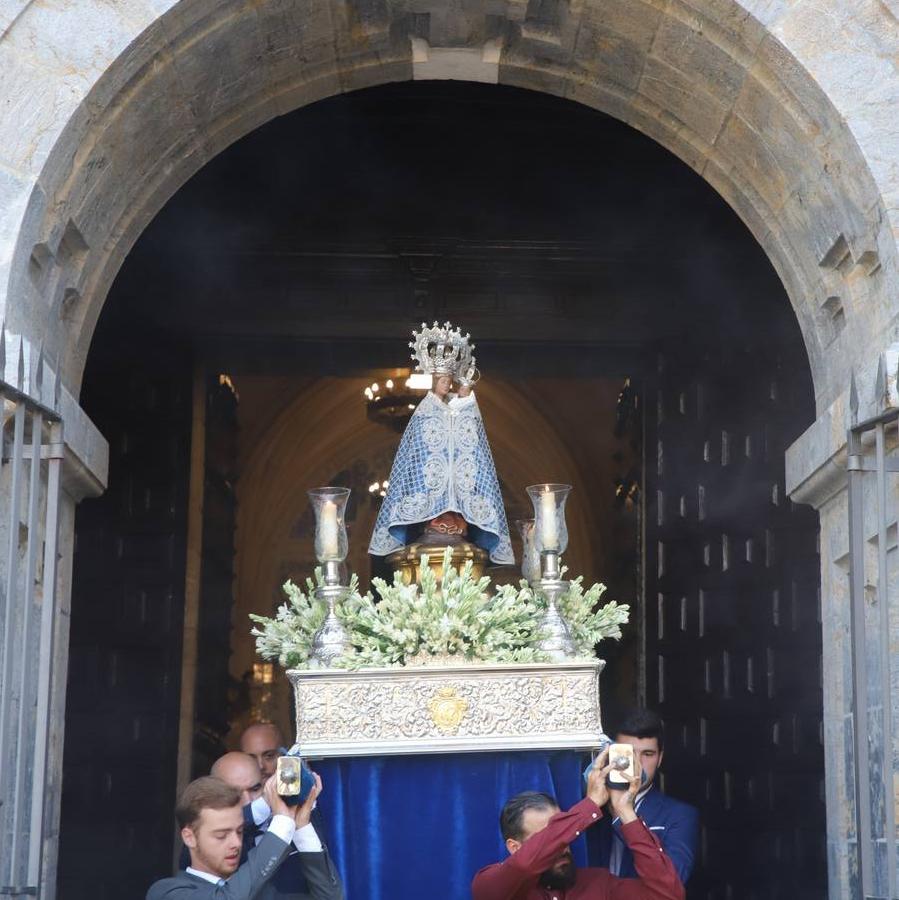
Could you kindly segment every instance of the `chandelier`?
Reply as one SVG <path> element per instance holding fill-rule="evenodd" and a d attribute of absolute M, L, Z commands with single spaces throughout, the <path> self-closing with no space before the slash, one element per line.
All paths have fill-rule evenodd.
<path fill-rule="evenodd" d="M 389 480 L 383 480 L 381 481 L 376 481 L 369 485 L 368 491 L 371 498 L 378 502 L 382 498 L 386 497 L 387 490 L 389 486 Z"/>
<path fill-rule="evenodd" d="M 406 372 L 382 381 L 374 381 L 363 389 L 366 405 L 366 415 L 372 421 L 402 433 L 421 397 L 421 389 L 427 390 L 430 386 L 430 376 L 427 376 L 427 385 L 417 383 L 415 377 Z"/>

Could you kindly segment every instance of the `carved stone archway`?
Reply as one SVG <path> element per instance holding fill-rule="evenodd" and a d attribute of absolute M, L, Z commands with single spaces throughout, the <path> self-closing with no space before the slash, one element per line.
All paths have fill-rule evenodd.
<path fill-rule="evenodd" d="M 888 142 L 889 90 L 896 73 L 879 65 L 878 43 L 890 39 L 889 13 L 874 18 L 835 0 L 813 13 L 757 0 L 622 0 L 543 3 L 534 17 L 525 3 L 509 0 L 496 9 L 480 3 L 446 7 L 441 4 L 311 0 L 300 7 L 232 0 L 133 0 L 113 6 L 86 0 L 51 10 L 41 3 L 20 3 L 0 46 L 10 94 L 0 129 L 4 177 L 1 210 L 0 299 L 8 329 L 42 343 L 50 357 L 61 356 L 66 386 L 76 392 L 97 317 L 122 260 L 152 216 L 181 184 L 224 147 L 270 118 L 336 93 L 397 80 L 446 77 L 503 83 L 564 96 L 609 113 L 653 137 L 695 169 L 728 200 L 766 251 L 784 283 L 805 337 L 820 410 L 844 390 L 852 361 L 861 361 L 897 316 L 896 176 Z M 851 65 L 831 63 L 830 51 L 846 57 L 850 32 L 856 49 Z M 875 82 L 884 103 L 859 100 Z"/>
<path fill-rule="evenodd" d="M 755 0 L 589 0 L 448 4 L 424 0 L 310 0 L 297 4 L 240 0 L 72 0 L 54 5 L 38 0 L 14 0 L 0 14 L 0 310 L 8 342 L 19 342 L 32 360 L 40 347 L 62 372 L 67 446 L 76 470 L 105 478 L 104 445 L 75 402 L 94 327 L 120 264 L 150 219 L 184 182 L 225 146 L 275 116 L 338 93 L 376 84 L 419 78 L 455 78 L 507 84 L 574 99 L 629 123 L 674 152 L 726 198 L 765 250 L 783 281 L 803 333 L 814 382 L 819 419 L 787 455 L 788 481 L 796 497 L 821 509 L 831 896 L 848 896 L 846 739 L 843 726 L 849 701 L 845 646 L 836 639 L 846 627 L 845 576 L 834 562 L 845 548 L 843 452 L 849 376 L 857 373 L 864 415 L 885 399 L 874 387 L 879 358 L 895 338 L 899 300 L 899 146 L 894 135 L 895 98 L 899 95 L 895 0 L 822 0 L 816 4 Z M 67 494 L 61 547 L 71 548 L 73 498 Z M 65 666 L 55 695 L 62 704 Z"/>

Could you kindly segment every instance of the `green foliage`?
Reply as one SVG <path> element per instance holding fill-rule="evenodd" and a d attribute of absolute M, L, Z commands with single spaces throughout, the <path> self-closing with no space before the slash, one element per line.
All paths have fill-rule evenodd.
<path fill-rule="evenodd" d="M 503 585 L 490 595 L 490 577 L 474 578 L 470 561 L 459 570 L 450 565 L 451 552 L 447 550 L 443 558 L 444 577 L 440 585 L 425 555 L 421 560 L 421 585 L 405 585 L 399 572 L 390 584 L 382 579 L 372 580 L 378 599 L 370 593 L 360 596 L 355 575 L 344 600 L 337 604 L 336 613 L 350 636 L 351 650 L 334 665 L 346 668 L 399 666 L 431 657 L 457 657 L 461 661 L 510 662 L 546 662 L 547 654 L 536 648 L 542 636 L 538 626 L 545 604 L 523 580 L 518 587 Z M 265 659 L 275 659 L 286 668 L 308 667 L 313 636 L 324 620 L 326 605 L 314 598 L 315 584 L 308 578 L 305 592 L 289 581 L 283 587 L 288 598 L 273 618 L 251 615 L 258 653 Z M 597 583 L 584 592 L 581 578 L 576 578 L 559 601 L 559 609 L 570 625 L 579 656 L 592 659 L 595 644 L 606 638 L 621 638 L 620 626 L 628 621 L 629 607 L 612 602 L 595 609 L 606 588 Z M 316 581 L 321 585 L 321 570 L 315 570 Z"/>
<path fill-rule="evenodd" d="M 372 580 L 380 601 L 367 594 L 349 608 L 346 621 L 354 647 L 353 652 L 337 664 L 352 668 L 403 664 L 409 657 L 454 655 L 467 660 L 503 661 L 541 661 L 544 657 L 532 646 L 538 638 L 536 631 L 539 611 L 531 596 L 510 586 L 501 587 L 493 596 L 487 594 L 490 578 L 474 579 L 470 561 L 459 570 L 449 564 L 451 554 L 448 550 L 443 558 L 444 576 L 440 586 L 426 556 L 422 556 L 421 585 L 405 585 L 397 572 L 392 583 L 379 579 Z"/>
<path fill-rule="evenodd" d="M 260 627 L 251 628 L 251 634 L 256 637 L 256 652 L 265 660 L 276 660 L 283 668 L 304 668 L 308 663 L 313 637 L 323 622 L 326 615 L 327 606 L 314 597 L 315 586 L 324 584 L 321 568 L 315 568 L 315 582 L 307 577 L 305 591 L 288 579 L 282 588 L 288 599 L 278 609 L 274 618 L 250 614 L 250 619 Z M 358 597 L 358 578 L 354 575 L 351 580 L 348 597 L 335 608 L 338 619 L 344 621 L 346 607 Z"/>
<path fill-rule="evenodd" d="M 567 622 L 578 652 L 584 655 L 592 655 L 595 645 L 605 639 L 620 639 L 622 635 L 620 626 L 627 623 L 629 618 L 629 605 L 611 601 L 598 608 L 598 604 L 606 590 L 606 585 L 599 583 L 594 584 L 585 592 L 582 585 L 583 578 L 580 576 L 569 582 L 569 590 L 560 598 L 558 605 L 560 612 Z"/>

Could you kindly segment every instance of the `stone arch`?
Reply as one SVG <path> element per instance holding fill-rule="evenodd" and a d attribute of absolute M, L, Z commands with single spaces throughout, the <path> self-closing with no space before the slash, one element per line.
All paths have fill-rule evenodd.
<path fill-rule="evenodd" d="M 845 578 L 829 566 L 845 547 L 845 468 L 832 460 L 842 447 L 849 372 L 859 371 L 863 403 L 870 401 L 878 357 L 895 338 L 899 282 L 899 144 L 895 139 L 896 0 L 819 0 L 815 4 L 770 0 L 503 0 L 447 4 L 429 0 L 308 0 L 295 5 L 266 0 L 76 0 L 52 5 L 42 0 L 11 0 L 0 8 L 0 316 L 9 332 L 61 362 L 65 386 L 76 396 L 96 320 L 121 263 L 147 223 L 173 193 L 212 156 L 263 122 L 318 99 L 376 84 L 419 78 L 455 78 L 507 84 L 566 97 L 610 114 L 657 140 L 703 176 L 735 209 L 779 272 L 803 333 L 814 381 L 819 420 L 787 456 L 787 482 L 794 495 L 821 508 L 823 607 L 825 658 L 831 896 L 846 896 L 849 883 L 846 722 L 848 705 Z M 67 445 L 93 474 L 104 469 L 102 443 L 71 398 L 64 395 Z M 64 500 L 63 554 L 71 562 L 74 493 Z M 61 705 L 65 676 L 54 690 Z"/>
<path fill-rule="evenodd" d="M 889 100 L 860 107 L 857 99 L 878 76 L 878 98 L 899 80 L 874 51 L 890 35 L 888 13 L 881 12 L 879 32 L 861 10 L 845 11 L 836 0 L 824 4 L 845 29 L 832 37 L 811 13 L 757 0 L 635 0 L 555 2 L 533 16 L 521 0 L 507 0 L 501 13 L 477 3 L 448 12 L 440 4 L 312 0 L 299 9 L 233 0 L 129 0 L 113 7 L 88 0 L 53 12 L 38 3 L 24 3 L 5 28 L 1 47 L 13 99 L 4 133 L 6 272 L 0 269 L 7 324 L 61 357 L 66 384 L 76 392 L 97 317 L 122 260 L 154 213 L 204 162 L 239 137 L 273 117 L 339 92 L 402 79 L 452 77 L 504 83 L 567 97 L 609 113 L 653 137 L 695 169 L 727 199 L 765 249 L 785 285 L 805 338 L 820 411 L 844 389 L 849 370 L 894 322 L 899 272 L 890 201 L 899 181 L 873 131 L 888 113 Z M 846 54 L 845 30 L 857 36 L 859 52 L 851 66 L 836 66 L 826 48 Z"/>

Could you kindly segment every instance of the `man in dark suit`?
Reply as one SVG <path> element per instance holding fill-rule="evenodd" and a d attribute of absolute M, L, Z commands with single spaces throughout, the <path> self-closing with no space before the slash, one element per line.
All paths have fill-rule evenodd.
<path fill-rule="evenodd" d="M 313 806 L 322 787 L 316 775 L 316 785 L 303 805 L 288 806 L 278 794 L 274 776 L 266 783 L 263 794 L 273 814 L 269 827 L 258 844 L 250 850 L 244 863 L 240 863 L 243 845 L 244 816 L 239 790 L 211 775 L 191 782 L 182 794 L 176 809 L 176 819 L 181 830 L 181 836 L 190 853 L 191 865 L 175 876 L 157 881 L 147 893 L 147 900 L 247 900 L 269 897 L 269 882 L 287 855 L 296 832 L 308 826 Z M 305 854 L 312 858 L 306 868 L 308 883 L 331 885 L 331 870 L 323 852 Z"/>
<path fill-rule="evenodd" d="M 297 830 L 287 857 L 267 887 L 266 900 L 335 900 L 343 900 L 342 882 L 326 846 L 321 814 L 315 805 L 309 823 L 303 828 Z M 265 796 L 259 796 L 243 807 L 245 821 L 244 840 L 245 851 L 258 844 L 268 828 L 273 815 Z M 323 868 L 330 874 L 327 880 L 307 877 L 307 868 L 313 859 L 319 870 Z M 248 756 L 249 761 L 256 768 L 255 760 Z"/>
<path fill-rule="evenodd" d="M 318 810 L 314 807 L 309 824 L 296 830 L 287 856 L 267 885 L 264 894 L 266 900 L 342 900 L 343 894 L 342 882 L 324 843 Z M 240 792 L 244 820 L 243 847 L 240 862 L 246 862 L 249 851 L 260 843 L 273 816 L 266 798 L 262 796 L 263 778 L 255 757 L 237 750 L 222 755 L 213 765 L 210 774 L 217 777 Z M 190 865 L 190 855 L 186 844 L 181 853 L 180 868 L 185 869 Z M 307 881 L 307 869 L 311 866 L 317 870 Z M 316 877 L 323 870 L 328 873 L 328 878 Z"/>
<path fill-rule="evenodd" d="M 664 730 L 660 717 L 651 710 L 633 710 L 620 724 L 615 734 L 615 742 L 632 745 L 645 775 L 643 785 L 636 798 L 635 808 L 638 815 L 664 848 L 675 867 L 682 883 L 686 884 L 694 865 L 699 827 L 698 811 L 692 806 L 667 796 L 659 789 L 656 777 L 664 756 Z M 627 878 L 637 877 L 633 857 L 621 833 L 621 823 L 617 817 L 609 816 L 603 818 L 588 836 L 589 857 L 592 864 L 607 867 L 612 874 Z"/>

